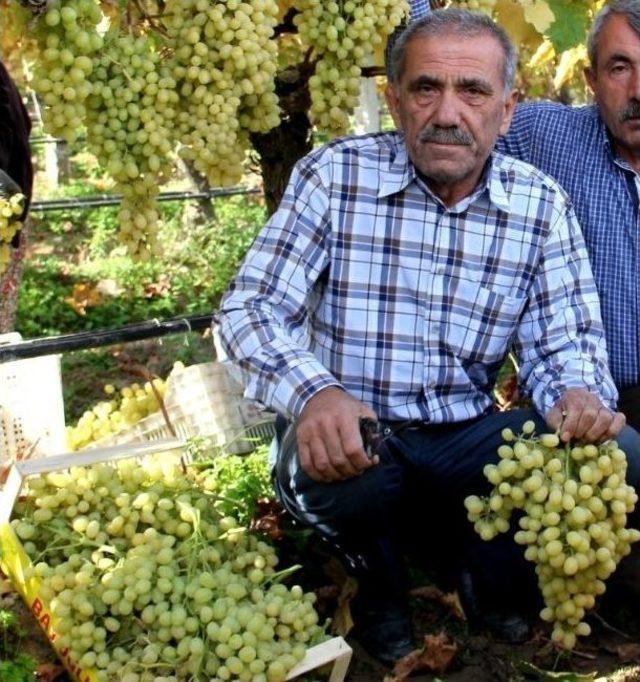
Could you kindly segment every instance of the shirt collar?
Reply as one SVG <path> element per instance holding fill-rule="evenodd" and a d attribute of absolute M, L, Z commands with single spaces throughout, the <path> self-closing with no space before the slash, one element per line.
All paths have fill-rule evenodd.
<path fill-rule="evenodd" d="M 403 135 L 397 133 L 396 153 L 387 169 L 381 169 L 378 193 L 379 198 L 386 197 L 404 190 L 412 182 L 417 180 L 417 175 L 415 167 L 409 158 Z M 472 195 L 475 199 L 485 190 L 487 191 L 491 202 L 497 207 L 504 210 L 508 210 L 510 206 L 509 198 L 505 188 L 500 169 L 500 165 L 497 161 L 496 156 L 492 153 L 482 177 L 479 186 Z"/>

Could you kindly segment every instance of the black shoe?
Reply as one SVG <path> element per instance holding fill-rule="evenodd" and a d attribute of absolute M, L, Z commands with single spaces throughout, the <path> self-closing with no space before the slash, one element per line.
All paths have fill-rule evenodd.
<path fill-rule="evenodd" d="M 408 609 L 401 602 L 387 598 L 362 598 L 354 600 L 354 616 L 355 624 L 353 632 L 354 637 L 370 655 L 386 666 L 392 667 L 394 663 L 414 650 Z"/>
<path fill-rule="evenodd" d="M 514 644 L 527 641 L 531 635 L 531 630 L 529 625 L 523 616 L 516 612 L 512 611 L 489 611 L 482 614 L 480 622 L 496 639 Z"/>
<path fill-rule="evenodd" d="M 521 643 L 528 640 L 531 634 L 530 626 L 522 614 L 510 608 L 490 608 L 482 606 L 472 574 L 469 570 L 462 568 L 458 576 L 458 594 L 464 611 L 471 628 L 477 630 L 487 629 L 496 639 L 510 643 Z M 491 601 L 491 597 L 487 597 L 484 602 Z"/>

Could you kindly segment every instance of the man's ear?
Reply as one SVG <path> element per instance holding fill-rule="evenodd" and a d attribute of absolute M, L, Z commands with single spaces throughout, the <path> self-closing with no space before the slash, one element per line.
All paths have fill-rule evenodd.
<path fill-rule="evenodd" d="M 593 66 L 589 66 L 584 69 L 584 75 L 588 85 L 592 92 L 595 94 L 596 88 L 597 78 L 596 71 Z"/>
<path fill-rule="evenodd" d="M 515 88 L 506 96 L 504 106 L 503 119 L 499 131 L 500 135 L 506 135 L 510 127 L 513 116 L 518 99 L 518 92 Z"/>
<path fill-rule="evenodd" d="M 398 86 L 392 83 L 388 83 L 385 90 L 385 98 L 391 115 L 398 130 L 401 131 L 402 129 L 399 112 L 399 99 L 397 89 Z"/>

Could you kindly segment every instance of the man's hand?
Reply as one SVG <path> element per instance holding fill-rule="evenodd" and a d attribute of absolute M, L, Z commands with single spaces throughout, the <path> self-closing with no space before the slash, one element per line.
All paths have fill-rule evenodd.
<path fill-rule="evenodd" d="M 307 402 L 299 418 L 296 429 L 298 451 L 301 467 L 313 480 L 327 482 L 346 479 L 358 475 L 368 468 L 377 463 L 377 458 L 369 459 L 364 450 L 359 428 L 359 417 L 368 417 L 377 420 L 377 415 L 370 409 L 340 388 L 332 386 L 320 391 Z"/>
<path fill-rule="evenodd" d="M 589 442 L 597 442 L 613 438 L 619 433 L 626 423 L 625 415 L 618 412 L 613 412 L 603 405 L 600 400 L 586 389 L 578 388 L 567 389 L 567 391 L 547 414 L 546 421 L 550 428 L 554 430 L 560 428 L 559 436 L 562 441 L 566 442 L 573 438 L 579 439 Z"/>

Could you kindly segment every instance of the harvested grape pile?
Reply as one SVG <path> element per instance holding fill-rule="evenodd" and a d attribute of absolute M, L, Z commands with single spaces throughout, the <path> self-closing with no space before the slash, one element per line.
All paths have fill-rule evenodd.
<path fill-rule="evenodd" d="M 41 582 L 40 595 L 49 605 L 58 635 L 57 646 L 82 670 L 96 669 L 98 680 L 130 682 L 227 679 L 278 682 L 305 656 L 306 648 L 326 638 L 313 605 L 315 597 L 296 586 L 289 588 L 277 581 L 290 571 L 274 572 L 278 559 L 272 546 L 239 526 L 236 520 L 215 510 L 215 496 L 197 487 L 174 456 L 156 455 L 141 462 L 132 459 L 57 472 L 29 478 L 26 493 L 17 504 L 12 525 L 33 562 L 30 576 Z"/>
<path fill-rule="evenodd" d="M 591 626 L 583 620 L 586 612 L 594 606 L 596 598 L 607 590 L 605 582 L 622 558 L 630 553 L 632 544 L 640 539 L 640 530 L 627 528 L 627 514 L 633 511 L 638 498 L 633 488 L 626 484 L 627 457 L 614 440 L 598 445 L 590 444 L 561 447 L 556 434 L 535 435 L 533 422 L 525 422 L 521 433 L 517 438 L 509 428 L 502 433 L 506 444 L 498 449 L 499 463 L 485 467 L 485 476 L 494 487 L 487 499 L 471 496 L 465 502 L 469 518 L 482 538 L 488 540 L 509 529 L 513 510 L 523 510 L 515 540 L 526 547 L 525 557 L 536 564 L 536 571 L 545 606 L 540 615 L 543 620 L 554 623 L 552 641 L 568 650 L 574 648 L 577 635 L 589 635 Z"/>

